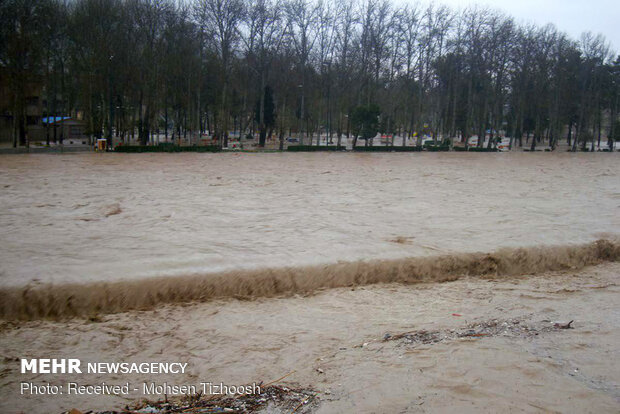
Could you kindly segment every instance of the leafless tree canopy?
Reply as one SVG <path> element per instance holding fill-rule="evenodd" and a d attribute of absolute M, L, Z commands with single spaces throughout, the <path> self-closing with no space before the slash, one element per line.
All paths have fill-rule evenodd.
<path fill-rule="evenodd" d="M 604 37 L 586 33 L 574 40 L 552 26 L 520 26 L 510 17 L 490 9 L 475 7 L 457 13 L 444 6 L 413 4 L 398 6 L 388 0 L 191 0 L 179 3 L 173 0 L 5 0 L 0 3 L 0 78 L 3 90 L 2 110 L 14 115 L 16 141 L 24 141 L 26 99 L 33 85 L 39 85 L 47 116 L 82 114 L 91 135 L 117 141 L 133 137 L 146 145 L 154 132 L 171 136 L 215 135 L 224 146 L 230 132 L 259 134 L 262 144 L 269 135 L 283 136 L 293 134 L 310 144 L 321 134 L 347 135 L 352 132 L 351 117 L 357 107 L 379 108 L 378 132 L 408 136 L 427 134 L 438 139 L 505 133 L 518 145 L 548 142 L 553 148 L 561 138 L 576 148 L 620 136 L 616 123 L 620 91 L 620 59 L 614 57 Z"/>

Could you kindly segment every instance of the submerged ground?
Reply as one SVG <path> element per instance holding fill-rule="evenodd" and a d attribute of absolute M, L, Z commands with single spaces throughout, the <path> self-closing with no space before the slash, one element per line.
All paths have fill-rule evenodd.
<path fill-rule="evenodd" d="M 210 272 L 243 268 L 293 266 L 351 260 L 446 254 L 467 251 L 491 251 L 503 246 L 523 247 L 541 244 L 566 244 L 588 242 L 601 237 L 601 233 L 620 233 L 620 153 L 539 153 L 301 154 L 280 153 L 184 154 L 90 154 L 0 156 L 0 285 L 23 285 L 32 281 L 62 283 Z"/>
<path fill-rule="evenodd" d="M 582 270 L 491 280 L 467 278 L 453 282 L 406 286 L 393 284 L 329 290 L 314 296 L 248 301 L 222 301 L 179 307 L 164 307 L 160 310 L 104 316 L 101 321 L 35 322 L 20 324 L 19 329 L 5 325 L 1 334 L 2 364 L 0 412 L 58 413 L 75 407 L 84 410 L 120 409 L 140 396 L 139 392 L 125 399 L 117 397 L 17 396 L 20 381 L 79 381 L 86 384 L 154 381 L 180 384 L 213 381 L 235 384 L 269 381 L 291 374 L 278 384 L 313 388 L 318 394 L 319 404 L 308 411 L 325 413 L 346 412 L 520 412 L 611 413 L 620 410 L 620 309 L 619 264 L 613 263 Z M 180 361 L 189 363 L 188 375 L 38 375 L 20 375 L 16 359 L 25 356 L 64 355 L 88 361 Z M 572 321 L 574 329 L 555 329 L 554 323 Z"/>
<path fill-rule="evenodd" d="M 198 275 L 224 276 L 245 269 L 289 267 L 298 273 L 303 265 L 365 260 L 355 265 L 338 265 L 365 277 L 366 267 L 380 270 L 375 260 L 444 254 L 444 263 L 466 251 L 490 252 L 502 247 L 563 246 L 616 237 L 620 231 L 620 166 L 618 154 L 513 153 L 473 154 L 107 154 L 21 155 L 0 157 L 0 291 L 14 288 L 46 292 L 51 282 L 58 293 L 68 284 L 142 280 L 134 286 L 152 287 L 153 275 L 173 286 L 177 276 Z M 332 289 L 310 295 L 242 300 L 230 299 L 174 306 L 164 305 L 153 296 L 149 311 L 106 315 L 116 309 L 102 307 L 89 319 L 1 323 L 0 412 L 59 412 L 75 407 L 84 410 L 118 409 L 140 397 L 19 396 L 19 382 L 67 382 L 76 377 L 19 374 L 19 357 L 68 357 L 91 361 L 187 361 L 191 372 L 182 376 L 89 375 L 78 378 L 81 383 L 148 381 L 184 383 L 208 380 L 234 384 L 276 380 L 290 373 L 280 383 L 315 389 L 319 404 L 297 410 L 324 412 L 435 412 L 439 411 L 616 412 L 620 409 L 619 347 L 620 317 L 617 261 L 584 268 L 575 265 L 574 248 L 561 250 L 555 265 L 563 271 L 493 277 L 493 271 L 447 283 L 385 284 Z M 546 269 L 544 263 L 534 262 L 523 269 Z M 572 321 L 571 329 L 556 328 L 554 324 Z M 48 306 L 43 295 L 36 307 Z M 253 288 L 244 276 L 245 290 Z M 397 264 L 385 269 L 407 269 Z"/>

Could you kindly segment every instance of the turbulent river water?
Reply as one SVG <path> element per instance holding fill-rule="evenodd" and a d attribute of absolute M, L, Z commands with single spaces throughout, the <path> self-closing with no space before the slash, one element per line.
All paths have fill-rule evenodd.
<path fill-rule="evenodd" d="M 0 288 L 18 288 L 27 285 L 108 282 L 146 278 L 229 273 L 240 270 L 305 266 L 354 261 L 444 255 L 478 251 L 489 252 L 499 248 L 586 243 L 620 234 L 620 159 L 617 154 L 527 153 L 468 154 L 457 153 L 379 154 L 258 153 L 188 154 L 89 154 L 1 156 L 0 161 Z"/>
<path fill-rule="evenodd" d="M 22 381 L 64 383 L 77 380 L 73 375 L 21 374 L 18 361 L 25 356 L 70 356 L 86 361 L 187 362 L 189 371 L 182 375 L 130 375 L 86 374 L 79 379 L 83 384 L 162 381 L 183 385 L 205 380 L 239 385 L 263 381 L 312 387 L 319 395 L 317 412 L 486 411 L 490 406 L 499 413 L 518 410 L 618 412 L 618 380 L 617 345 L 619 341 L 618 278 L 620 271 L 620 159 L 617 154 L 519 153 L 489 154 L 435 153 L 395 154 L 333 154 L 242 153 L 236 154 L 115 154 L 21 155 L 0 157 L 0 361 L 0 411 L 39 413 L 118 409 L 145 395 L 20 395 Z M 400 334 L 438 337 L 438 342 L 407 343 Z M 500 330 L 458 338 L 452 336 L 485 326 Z M 573 321 L 575 330 L 554 329 L 555 323 Z M 229 300 L 229 298 L 276 296 L 268 300 Z M 169 306 L 160 305 L 178 302 L 208 302 Z M 163 399 L 169 396 L 148 394 L 149 399 Z M 304 294 L 332 287 L 315 295 Z M 454 283 L 405 283 L 447 281 Z"/>
<path fill-rule="evenodd" d="M 0 278 L 2 285 L 23 285 L 35 280 L 58 283 L 135 278 L 159 275 L 190 274 L 245 268 L 289 266 L 349 261 L 494 250 L 499 247 L 579 243 L 593 240 L 605 233 L 620 233 L 620 158 L 615 154 L 308 154 L 140 154 L 24 155 L 0 157 Z"/>

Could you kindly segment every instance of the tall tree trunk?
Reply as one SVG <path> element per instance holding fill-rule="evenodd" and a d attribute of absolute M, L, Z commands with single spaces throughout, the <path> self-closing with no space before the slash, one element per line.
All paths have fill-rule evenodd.
<path fill-rule="evenodd" d="M 259 126 L 260 130 L 259 143 L 259 147 L 263 148 L 265 146 L 266 138 L 266 127 L 264 117 L 266 93 L 265 80 L 265 72 L 264 67 L 261 74 L 261 93 L 259 113 Z"/>

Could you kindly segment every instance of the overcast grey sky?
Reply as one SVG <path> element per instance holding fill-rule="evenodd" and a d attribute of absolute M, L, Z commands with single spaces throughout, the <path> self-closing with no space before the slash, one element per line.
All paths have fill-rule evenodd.
<path fill-rule="evenodd" d="M 464 8 L 473 4 L 486 5 L 502 11 L 513 17 L 519 22 L 531 22 L 541 25 L 552 23 L 560 30 L 567 33 L 573 38 L 578 40 L 582 32 L 589 31 L 603 34 L 611 45 L 617 56 L 620 51 L 620 0 L 438 0 L 434 3 L 448 5 L 453 9 Z M 401 0 L 406 3 L 411 0 Z"/>

